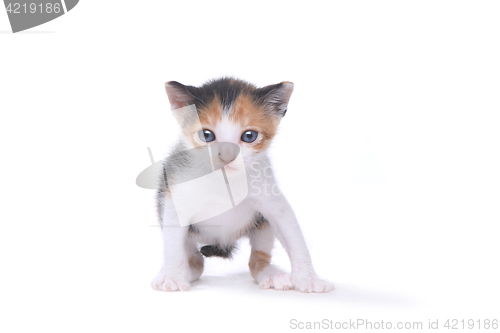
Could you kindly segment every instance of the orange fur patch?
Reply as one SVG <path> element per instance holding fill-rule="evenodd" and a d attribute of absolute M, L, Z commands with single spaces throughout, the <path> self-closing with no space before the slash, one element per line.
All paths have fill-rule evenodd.
<path fill-rule="evenodd" d="M 264 252 L 260 251 L 252 251 L 251 254 L 249 262 L 250 273 L 255 280 L 257 276 L 265 267 L 267 267 L 270 263 L 271 256 L 268 254 Z"/>
<path fill-rule="evenodd" d="M 204 267 L 204 260 L 202 256 L 198 253 L 197 253 L 193 255 L 188 259 L 189 266 L 193 268 L 201 275 L 203 271 Z"/>
<path fill-rule="evenodd" d="M 183 128 L 183 133 L 185 137 L 189 139 L 194 147 L 199 147 L 203 145 L 199 142 L 193 138 L 193 133 L 197 132 L 203 128 L 214 129 L 217 125 L 222 119 L 222 107 L 219 98 L 216 96 L 211 103 L 207 106 L 198 110 L 199 121 Z M 202 128 L 199 128 L 198 125 L 201 125 Z"/>
<path fill-rule="evenodd" d="M 275 135 L 280 121 L 278 117 L 269 114 L 262 108 L 255 105 L 250 97 L 242 93 L 236 100 L 233 105 L 233 108 L 229 116 L 229 120 L 240 124 L 243 128 L 256 130 L 258 132 L 262 135 L 262 139 L 252 147 L 255 151 L 260 151 L 268 147 L 272 139 Z"/>
<path fill-rule="evenodd" d="M 199 109 L 199 119 L 202 126 L 208 126 L 214 128 L 216 127 L 218 123 L 222 120 L 222 106 L 219 99 L 216 95 L 212 102 L 205 108 Z"/>

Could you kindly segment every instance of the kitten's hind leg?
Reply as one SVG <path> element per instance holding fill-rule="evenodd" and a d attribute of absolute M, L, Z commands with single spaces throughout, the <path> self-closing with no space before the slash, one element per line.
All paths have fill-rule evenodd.
<path fill-rule="evenodd" d="M 187 243 L 186 245 L 188 257 L 188 262 L 190 270 L 190 283 L 196 280 L 202 275 L 204 267 L 204 259 L 202 255 L 198 250 L 198 246 L 196 242 L 188 236 Z"/>
<path fill-rule="evenodd" d="M 270 264 L 271 257 L 271 253 L 274 243 L 274 235 L 267 221 L 253 230 L 249 235 L 251 247 L 251 254 L 249 262 L 250 273 L 262 289 L 268 289 L 273 288 L 277 290 L 288 290 L 292 289 L 292 285 L 290 275 L 274 265 Z"/>

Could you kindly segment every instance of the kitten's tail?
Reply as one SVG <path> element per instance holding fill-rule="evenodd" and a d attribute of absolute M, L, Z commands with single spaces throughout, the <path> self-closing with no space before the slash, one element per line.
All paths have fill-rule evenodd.
<path fill-rule="evenodd" d="M 232 259 L 233 251 L 237 248 L 233 245 L 231 245 L 224 247 L 219 246 L 221 245 L 206 245 L 202 247 L 201 247 L 200 251 L 202 255 L 208 258 L 209 257 L 219 257 L 227 259 Z"/>

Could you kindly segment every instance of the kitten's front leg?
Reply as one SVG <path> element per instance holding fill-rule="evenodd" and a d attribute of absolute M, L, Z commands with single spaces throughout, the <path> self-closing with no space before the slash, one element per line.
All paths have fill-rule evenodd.
<path fill-rule="evenodd" d="M 166 208 L 163 214 L 163 222 L 162 229 L 164 245 L 164 258 L 163 267 L 152 282 L 153 289 L 163 291 L 185 291 L 189 290 L 189 282 L 191 278 L 188 257 L 186 250 L 186 245 L 188 233 L 188 227 L 181 227 L 177 221 L 177 216 Z"/>
<path fill-rule="evenodd" d="M 265 222 L 249 234 L 249 238 L 251 246 L 251 254 L 249 262 L 249 267 L 252 276 L 263 290 L 273 288 L 277 290 L 287 290 L 292 289 L 292 285 L 289 272 L 288 274 L 276 266 L 270 263 L 271 255 L 275 237 L 271 228 L 268 222 Z"/>
<path fill-rule="evenodd" d="M 302 292 L 328 292 L 334 290 L 334 285 L 330 282 L 319 278 L 316 274 L 314 270 L 309 252 L 299 225 L 291 206 L 283 195 L 271 197 L 267 197 L 265 202 L 258 208 L 269 222 L 274 232 L 284 247 L 287 252 L 291 262 L 292 272 L 291 277 L 292 283 L 295 289 Z"/>

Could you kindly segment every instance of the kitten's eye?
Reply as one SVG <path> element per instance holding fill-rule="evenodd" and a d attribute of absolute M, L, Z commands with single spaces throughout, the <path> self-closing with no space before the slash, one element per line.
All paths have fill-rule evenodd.
<path fill-rule="evenodd" d="M 204 129 L 198 132 L 198 134 L 200 139 L 205 142 L 210 142 L 215 140 L 215 135 L 212 131 Z"/>
<path fill-rule="evenodd" d="M 241 140 L 245 142 L 250 143 L 254 142 L 257 138 L 259 133 L 253 130 L 248 130 L 242 134 Z"/>

